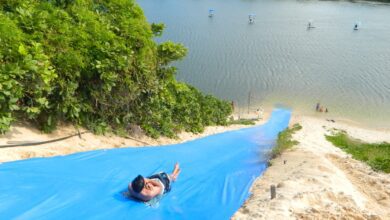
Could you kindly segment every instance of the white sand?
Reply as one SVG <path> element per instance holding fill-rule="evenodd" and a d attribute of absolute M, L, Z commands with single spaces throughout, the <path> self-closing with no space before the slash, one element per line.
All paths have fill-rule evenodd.
<path fill-rule="evenodd" d="M 113 135 L 95 135 L 91 133 L 82 134 L 80 138 L 77 136 L 64 140 L 52 143 L 34 146 L 0 148 L 0 163 L 3 162 L 12 161 L 36 157 L 49 157 L 99 149 L 104 149 L 128 147 L 154 146 L 180 143 L 202 137 L 231 130 L 249 127 L 245 125 L 232 125 L 230 126 L 211 126 L 206 128 L 204 132 L 200 134 L 196 134 L 185 132 L 178 134 L 178 139 L 172 139 L 164 137 L 154 139 L 142 134 L 132 136 L 129 138 L 124 138 Z M 24 123 L 20 123 L 12 126 L 10 131 L 4 135 L 0 135 L 0 145 L 6 145 L 16 141 L 22 141 L 35 142 L 51 140 L 78 133 L 77 132 L 76 128 L 70 125 L 59 125 L 57 130 L 50 134 L 45 134 L 29 125 Z M 263 123 L 267 120 L 260 119 L 255 123 L 258 125 Z M 258 118 L 253 114 L 247 116 L 251 118 Z M 264 113 L 262 118 L 267 118 L 268 113 Z M 86 130 L 84 129 L 80 129 L 80 133 Z"/>
<path fill-rule="evenodd" d="M 293 136 L 301 143 L 295 147 L 283 153 L 281 157 L 275 159 L 262 177 L 258 178 L 252 187 L 252 195 L 239 211 L 234 215 L 232 219 L 390 219 L 390 175 L 373 171 L 366 165 L 352 158 L 326 140 L 324 136 L 333 128 L 342 129 L 352 136 L 370 142 L 380 142 L 385 141 L 390 142 L 390 132 L 365 129 L 350 124 L 337 122 L 333 123 L 323 119 L 301 116 L 295 116 L 292 123 L 299 122 L 304 128 Z M 270 185 L 276 185 L 277 196 L 274 200 L 270 199 Z"/>

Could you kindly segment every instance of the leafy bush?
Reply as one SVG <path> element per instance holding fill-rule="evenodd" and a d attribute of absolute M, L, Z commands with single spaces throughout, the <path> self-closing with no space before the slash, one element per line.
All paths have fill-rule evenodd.
<path fill-rule="evenodd" d="M 258 120 L 256 119 L 239 119 L 235 120 L 231 120 L 227 123 L 230 125 L 236 124 L 249 125 L 255 125 L 255 122 Z"/>
<path fill-rule="evenodd" d="M 282 154 L 282 152 L 288 149 L 293 147 L 295 145 L 299 144 L 299 142 L 295 140 L 292 139 L 292 135 L 297 131 L 301 130 L 302 128 L 303 127 L 299 124 L 295 124 L 290 128 L 288 128 L 281 132 L 279 132 L 277 141 L 276 145 L 272 150 L 271 154 L 271 158 L 275 158 L 280 155 Z"/>
<path fill-rule="evenodd" d="M 188 51 L 182 44 L 178 44 L 168 41 L 157 45 L 152 37 L 162 35 L 164 24 L 148 24 L 140 7 L 131 0 L 17 0 L 2 0 L 0 4 L 0 132 L 5 133 L 12 122 L 17 118 L 30 120 L 43 130 L 49 132 L 56 128 L 57 122 L 67 121 L 84 126 L 98 133 L 126 129 L 130 123 L 138 124 L 150 135 L 155 136 L 162 135 L 173 136 L 182 129 L 194 132 L 201 132 L 206 125 L 219 124 L 226 124 L 226 118 L 232 111 L 229 104 L 214 97 L 201 94 L 197 89 L 184 83 L 177 82 L 175 78 L 176 69 L 169 64 L 183 58 Z"/>

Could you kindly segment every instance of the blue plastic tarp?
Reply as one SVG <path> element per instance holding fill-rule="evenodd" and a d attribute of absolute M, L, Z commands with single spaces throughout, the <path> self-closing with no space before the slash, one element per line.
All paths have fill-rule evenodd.
<path fill-rule="evenodd" d="M 267 123 L 263 125 L 214 135 L 180 144 L 156 147 L 128 148 L 105 150 L 99 150 L 49 158 L 37 158 L 0 164 L 0 219 L 154 219 L 229 219 L 239 208 L 248 196 L 250 187 L 253 182 L 266 168 L 267 159 L 266 154 L 273 146 L 278 133 L 287 127 L 291 114 L 289 110 L 276 109 Z M 173 184 L 171 191 L 162 198 L 158 205 L 152 207 L 126 197 L 127 185 L 136 175 L 141 174 L 145 176 L 161 171 L 170 172 L 175 162 L 179 162 L 182 170 L 177 182 Z"/>

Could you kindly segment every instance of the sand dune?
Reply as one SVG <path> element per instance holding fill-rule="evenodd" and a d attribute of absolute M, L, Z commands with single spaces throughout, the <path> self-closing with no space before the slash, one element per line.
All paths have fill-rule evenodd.
<path fill-rule="evenodd" d="M 12 161 L 36 157 L 46 157 L 62 155 L 73 153 L 100 149 L 104 149 L 128 147 L 145 147 L 180 143 L 198 138 L 226 131 L 249 127 L 245 125 L 232 125 L 230 126 L 208 126 L 203 133 L 197 134 L 186 132 L 182 132 L 178 134 L 178 138 L 174 139 L 163 137 L 156 139 L 151 138 L 138 131 L 127 138 L 119 137 L 111 134 L 105 135 L 95 135 L 91 133 L 82 134 L 81 137 L 77 136 L 61 141 L 35 146 L 0 148 L 0 163 L 3 162 Z M 20 123 L 12 126 L 10 131 L 4 135 L 0 136 L 0 145 L 6 145 L 10 143 L 23 141 L 32 142 L 44 141 L 51 140 L 75 134 L 78 132 L 74 126 L 65 124 L 60 125 L 57 130 L 50 134 L 45 134 L 29 125 L 24 123 Z M 267 120 L 260 119 L 255 123 L 258 125 L 263 123 Z M 79 132 L 85 132 L 85 129 L 80 129 Z"/>
<path fill-rule="evenodd" d="M 297 116 L 292 120 L 301 124 L 304 128 L 294 135 L 294 139 L 300 141 L 299 145 L 286 152 L 280 157 L 272 161 L 272 166 L 268 168 L 264 175 L 256 180 L 252 188 L 252 195 L 238 212 L 234 215 L 232 219 L 390 219 L 390 175 L 376 172 L 362 162 L 353 159 L 348 155 L 328 142 L 324 136 L 333 128 L 345 130 L 352 136 L 369 142 L 390 141 L 390 132 L 370 130 L 339 122 L 333 123 L 323 119 L 301 116 Z M 271 185 L 276 185 L 277 197 L 271 201 L 269 189 Z"/>

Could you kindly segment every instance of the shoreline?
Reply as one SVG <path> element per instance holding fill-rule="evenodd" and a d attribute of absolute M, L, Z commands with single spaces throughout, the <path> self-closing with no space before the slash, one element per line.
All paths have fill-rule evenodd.
<path fill-rule="evenodd" d="M 338 122 L 342 123 L 371 130 L 386 131 L 390 131 L 390 118 L 388 123 L 377 123 L 378 119 L 374 118 L 374 123 L 368 123 L 361 117 L 358 118 L 346 116 L 341 113 L 337 112 L 332 112 L 332 108 L 328 113 L 322 112 L 315 112 L 315 108 L 314 104 L 307 109 L 306 107 L 299 106 L 292 108 L 288 106 L 281 106 L 292 110 L 293 114 L 292 120 L 295 117 L 309 117 L 321 119 L 325 120 L 328 119 L 332 119 Z M 270 105 L 267 105 L 262 107 L 265 112 L 271 112 L 274 106 Z M 263 106 L 260 103 L 258 106 Z M 371 120 L 369 118 L 365 120 Z"/>
<path fill-rule="evenodd" d="M 210 126 L 205 128 L 204 132 L 196 134 L 185 132 L 179 133 L 176 139 L 161 137 L 154 139 L 143 134 L 136 134 L 127 138 L 117 136 L 113 134 L 101 135 L 96 135 L 89 132 L 81 135 L 81 139 L 77 136 L 61 141 L 45 144 L 33 146 L 25 146 L 4 148 L 0 148 L 0 163 L 38 157 L 45 157 L 65 155 L 73 153 L 102 149 L 106 149 L 130 147 L 146 147 L 166 145 L 177 144 L 211 135 L 228 131 L 260 125 L 267 121 L 272 111 L 267 108 L 261 111 L 260 119 L 257 112 L 253 112 L 246 114 L 234 114 L 232 118 L 236 119 L 241 118 L 246 119 L 251 118 L 251 119 L 259 118 L 254 125 L 241 125 L 237 124 L 225 126 Z M 15 123 L 7 133 L 0 136 L 0 145 L 4 145 L 16 142 L 21 142 L 25 141 L 29 142 L 46 141 L 63 137 L 74 134 L 78 132 L 72 125 L 66 124 L 59 125 L 58 129 L 49 134 L 45 134 L 28 124 L 24 123 Z M 321 123 L 327 123 L 329 127 L 333 125 L 343 130 L 353 127 L 367 130 L 371 133 L 380 132 L 390 133 L 390 128 L 375 128 L 349 119 L 341 118 L 333 118 L 323 113 L 317 114 L 302 114 L 293 112 L 292 116 L 290 120 L 290 126 L 303 120 L 301 119 L 310 118 L 316 120 Z M 372 142 L 373 135 L 367 135 L 361 139 L 364 141 Z M 81 133 L 88 130 L 80 128 Z M 332 118 L 335 122 L 326 121 Z"/>
<path fill-rule="evenodd" d="M 302 124 L 302 130 L 298 131 L 293 135 L 293 139 L 299 141 L 298 145 L 286 151 L 279 157 L 272 160 L 272 166 L 268 167 L 264 173 L 256 179 L 251 188 L 251 195 L 237 212 L 233 215 L 232 219 L 336 219 L 345 217 L 349 219 L 390 219 L 390 174 L 375 172 L 367 165 L 352 158 L 340 149 L 325 140 L 324 135 L 334 128 L 344 130 L 351 136 L 367 142 L 390 142 L 390 131 L 362 127 L 337 119 L 334 123 L 323 118 L 303 115 L 293 114 L 289 125 L 296 123 Z M 217 126 L 207 127 L 202 134 L 194 134 L 186 132 L 179 133 L 177 140 L 164 137 L 154 139 L 142 135 L 133 137 L 150 144 L 146 145 L 136 141 L 112 135 L 100 136 L 89 133 L 83 134 L 81 139 L 77 136 L 66 140 L 37 146 L 4 148 L 0 149 L 0 163 L 36 157 L 46 157 L 57 156 L 92 150 L 128 147 L 149 147 L 160 145 L 176 144 L 219 133 L 254 126 L 252 125 L 232 125 L 228 126 Z M 11 131 L 5 135 L 0 136 L 0 144 L 5 144 L 9 141 L 36 140 L 42 141 L 66 136 L 77 132 L 72 125 L 63 125 L 51 134 L 43 134 L 39 131 L 25 124 L 17 124 L 12 127 Z M 269 185 L 276 185 L 276 199 L 270 200 Z M 270 113 L 266 111 L 256 125 L 261 125 L 267 121 Z"/>

